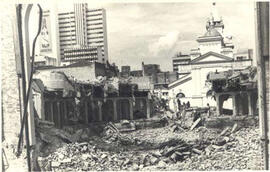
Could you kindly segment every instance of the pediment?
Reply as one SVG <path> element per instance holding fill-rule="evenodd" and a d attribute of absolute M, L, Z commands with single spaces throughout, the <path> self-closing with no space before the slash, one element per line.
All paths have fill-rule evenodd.
<path fill-rule="evenodd" d="M 227 61 L 232 61 L 233 59 L 229 57 L 218 53 L 213 52 L 210 52 L 206 53 L 192 60 L 191 63 L 199 63 L 212 62 Z"/>

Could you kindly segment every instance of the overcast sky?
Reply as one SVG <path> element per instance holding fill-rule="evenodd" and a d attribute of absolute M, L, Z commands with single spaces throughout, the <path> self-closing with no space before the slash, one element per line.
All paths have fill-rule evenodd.
<path fill-rule="evenodd" d="M 105 8 L 107 17 L 107 30 L 109 54 L 109 62 L 115 62 L 119 67 L 122 65 L 131 65 L 132 69 L 141 69 L 141 62 L 160 64 L 163 70 L 172 70 L 172 57 L 176 52 L 181 51 L 188 54 L 191 48 L 196 48 L 198 45 L 196 41 L 196 37 L 203 35 L 206 31 L 205 27 L 207 18 L 210 16 L 212 2 L 188 2 L 166 3 L 88 3 L 88 8 Z M 217 1 L 216 6 L 220 16 L 222 16 L 225 27 L 224 32 L 233 36 L 236 49 L 241 48 L 254 48 L 255 31 L 254 30 L 254 2 L 250 1 L 222 2 Z M 71 3 L 58 3 L 58 11 L 65 11 L 73 9 Z"/>

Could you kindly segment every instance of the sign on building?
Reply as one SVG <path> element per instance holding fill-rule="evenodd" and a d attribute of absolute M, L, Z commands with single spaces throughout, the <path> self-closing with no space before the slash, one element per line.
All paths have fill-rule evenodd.
<path fill-rule="evenodd" d="M 40 38 L 40 51 L 41 53 L 45 53 L 45 52 L 47 53 L 52 51 L 51 33 L 50 16 L 49 11 L 45 11 L 43 16 L 42 23 Z"/>

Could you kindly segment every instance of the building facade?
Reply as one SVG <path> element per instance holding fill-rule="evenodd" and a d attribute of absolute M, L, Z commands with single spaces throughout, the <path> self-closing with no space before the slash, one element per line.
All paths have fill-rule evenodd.
<path fill-rule="evenodd" d="M 196 41 L 197 41 L 199 45 L 198 48 L 192 48 L 189 56 L 190 60 L 183 64 L 178 65 L 178 74 L 180 74 L 179 79 L 173 82 L 168 85 L 168 89 L 169 97 L 175 98 L 180 92 L 186 97 L 181 98 L 183 103 L 189 101 L 192 106 L 197 106 L 202 107 L 207 105 L 207 104 L 215 106 L 216 105 L 215 100 L 210 97 L 207 97 L 207 93 L 211 87 L 206 83 L 207 75 L 211 72 L 219 72 L 229 70 L 240 70 L 252 65 L 252 50 L 245 51 L 243 56 L 243 51 L 238 52 L 240 54 L 234 53 L 234 46 L 232 43 L 232 36 L 225 36 L 223 20 L 219 16 L 216 9 L 216 5 L 214 2 L 212 6 L 212 11 L 209 19 L 206 24 L 206 33 L 202 36 L 198 37 Z M 170 103 L 170 107 L 173 108 L 175 103 L 173 98 Z"/>
<path fill-rule="evenodd" d="M 59 34 L 60 50 L 61 62 L 68 64 L 75 62 L 82 59 L 90 61 L 96 61 L 102 63 L 106 63 L 108 60 L 107 30 L 106 25 L 106 14 L 105 9 L 88 9 L 87 4 L 74 4 L 74 11 L 63 13 L 58 13 L 59 29 Z"/>

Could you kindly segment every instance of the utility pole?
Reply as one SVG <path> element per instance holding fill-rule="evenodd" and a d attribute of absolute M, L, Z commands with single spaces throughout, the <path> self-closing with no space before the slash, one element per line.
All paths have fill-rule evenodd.
<path fill-rule="evenodd" d="M 35 137 L 34 109 L 33 104 L 32 97 L 31 80 L 30 75 L 31 77 L 31 65 L 30 61 L 31 55 L 30 57 L 29 34 L 29 18 L 31 10 L 33 5 L 24 5 L 20 4 L 15 6 L 16 12 L 14 23 L 14 33 L 13 31 L 14 39 L 15 58 L 16 62 L 16 70 L 17 74 L 21 76 L 22 84 L 22 88 L 19 87 L 20 91 L 18 91 L 22 93 L 23 99 L 24 112 L 20 134 L 17 151 L 18 155 L 20 154 L 21 144 L 23 137 L 23 129 L 25 124 L 25 134 L 27 154 L 27 159 L 28 171 L 31 171 L 33 164 L 35 167 L 35 162 L 33 162 L 33 158 L 34 152 L 31 148 L 31 146 L 34 146 L 36 142 Z M 30 88 L 27 88 L 27 84 L 28 86 Z"/>

